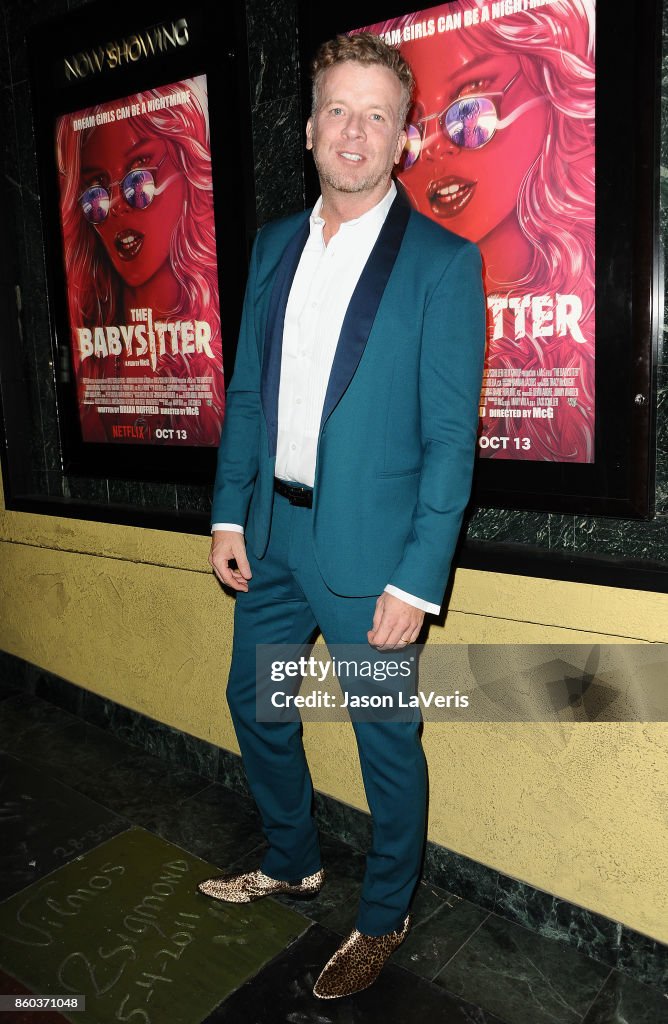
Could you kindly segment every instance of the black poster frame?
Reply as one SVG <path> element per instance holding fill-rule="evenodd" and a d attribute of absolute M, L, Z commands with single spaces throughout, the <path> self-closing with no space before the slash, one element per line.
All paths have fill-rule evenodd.
<path fill-rule="evenodd" d="M 657 0 L 641 0 L 621 7 L 598 2 L 596 16 L 596 435 L 595 462 L 588 464 L 501 460 L 477 457 L 472 500 L 475 506 L 646 519 L 654 514 L 656 406 L 656 368 L 663 315 L 663 275 L 659 215 L 659 152 L 661 5 Z M 309 63 L 319 43 L 336 35 L 434 6 L 401 0 L 343 0 L 334 5 L 313 5 L 304 0 L 298 6 L 304 111 L 310 110 Z M 306 162 L 307 202 L 316 200 L 319 186 L 313 168 Z M 634 124 L 633 139 L 620 146 L 620 125 Z"/>
<path fill-rule="evenodd" d="M 48 302 L 63 473 L 89 477 L 210 485 L 215 472 L 216 447 L 95 443 L 82 440 L 73 375 L 68 367 L 69 330 L 53 129 L 59 115 L 202 74 L 207 76 L 213 188 L 225 384 L 229 382 L 233 367 L 248 256 L 255 229 L 249 94 L 247 72 L 244 7 L 240 1 L 224 7 L 208 0 L 167 0 L 156 13 L 134 15 L 131 8 L 95 4 L 33 29 L 28 40 L 30 76 L 45 253 Z M 160 25 L 170 26 L 182 19 L 187 24 L 187 44 L 147 53 L 137 46 L 115 65 L 105 58 L 102 67 L 78 78 L 65 72 L 65 59 L 83 53 L 101 52 L 111 42 L 124 44 Z M 8 507 L 26 507 L 31 500 L 13 492 L 11 465 L 8 475 Z M 229 112 L 234 118 L 234 159 L 229 158 Z M 85 517 L 108 518 L 92 505 Z M 139 520 L 151 515 L 147 510 L 137 510 Z"/>

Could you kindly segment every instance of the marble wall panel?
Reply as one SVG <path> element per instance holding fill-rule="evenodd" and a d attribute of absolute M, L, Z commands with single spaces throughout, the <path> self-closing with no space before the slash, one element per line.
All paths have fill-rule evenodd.
<path fill-rule="evenodd" d="M 8 229 L 9 244 L 18 266 L 17 272 L 22 298 L 26 378 L 30 382 L 31 470 L 42 494 L 71 496 L 103 504 L 134 504 L 147 509 L 171 509 L 208 515 L 211 487 L 162 485 L 65 477 L 61 473 L 48 318 L 45 301 L 45 273 L 30 103 L 25 38 L 30 26 L 84 5 L 89 0 L 0 0 L 0 49 L 6 59 L 0 61 L 1 126 L 5 143 L 3 169 L 5 192 L 13 217 Z M 303 129 L 299 77 L 295 0 L 246 0 L 246 10 L 257 224 L 303 208 Z M 469 538 L 497 543 L 518 543 L 540 548 L 664 561 L 668 559 L 668 410 L 666 367 L 668 358 L 668 343 L 662 338 L 659 381 L 656 506 L 659 518 L 649 523 L 485 508 L 475 510 L 468 527 Z M 663 11 L 664 47 L 661 78 L 661 218 L 664 253 L 668 240 L 668 2 Z M 663 334 L 668 334 L 668 303 Z"/>

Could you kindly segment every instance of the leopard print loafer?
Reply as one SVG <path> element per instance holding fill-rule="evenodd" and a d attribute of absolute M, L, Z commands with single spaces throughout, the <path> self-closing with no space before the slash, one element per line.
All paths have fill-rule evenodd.
<path fill-rule="evenodd" d="M 249 903 L 261 898 L 275 894 L 284 893 L 301 898 L 312 898 L 318 894 L 324 881 L 324 869 L 303 878 L 301 881 L 287 882 L 273 879 L 259 870 L 247 873 L 224 875 L 201 881 L 197 887 L 198 891 L 217 900 L 233 903 Z"/>
<path fill-rule="evenodd" d="M 314 986 L 313 993 L 317 998 L 330 999 L 348 996 L 367 988 L 373 984 L 390 956 L 406 937 L 410 926 L 410 916 L 408 914 L 401 929 L 378 937 L 364 934 L 355 929 L 339 948 L 325 966 Z"/>

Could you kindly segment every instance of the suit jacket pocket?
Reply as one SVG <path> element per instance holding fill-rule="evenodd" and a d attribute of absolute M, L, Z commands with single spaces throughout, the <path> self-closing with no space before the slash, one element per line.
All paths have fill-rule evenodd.
<path fill-rule="evenodd" d="M 378 472 L 377 477 L 381 479 L 400 477 L 405 477 L 417 475 L 421 472 L 421 467 L 392 471 Z"/>

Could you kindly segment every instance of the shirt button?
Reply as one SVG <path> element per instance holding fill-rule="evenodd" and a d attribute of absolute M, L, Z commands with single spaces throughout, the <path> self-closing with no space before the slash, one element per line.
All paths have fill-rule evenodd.
<path fill-rule="evenodd" d="M 292 451 L 296 450 L 297 446 L 295 443 L 291 443 L 290 447 Z"/>
<path fill-rule="evenodd" d="M 300 404 L 302 403 L 302 399 L 298 397 L 297 399 L 296 397 L 296 404 Z"/>
<path fill-rule="evenodd" d="M 301 349 L 300 351 L 300 355 L 303 357 L 306 356 L 306 351 L 305 349 Z"/>
<path fill-rule="evenodd" d="M 318 303 L 319 302 L 315 301 L 311 303 L 311 308 L 315 309 L 318 305 Z"/>

